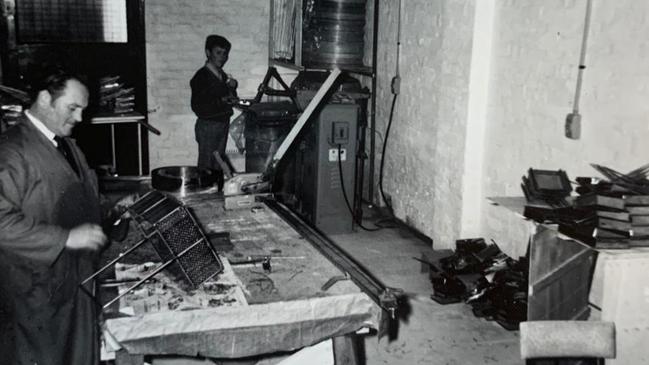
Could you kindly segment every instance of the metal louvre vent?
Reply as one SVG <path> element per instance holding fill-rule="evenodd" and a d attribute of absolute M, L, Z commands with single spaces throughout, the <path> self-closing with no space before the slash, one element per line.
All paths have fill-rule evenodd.
<path fill-rule="evenodd" d="M 157 226 L 162 222 L 166 221 L 166 216 L 173 214 L 175 210 L 182 208 L 179 203 L 170 199 L 164 199 L 159 201 L 153 206 L 148 210 L 142 214 L 142 218 L 146 221 Z"/>
<path fill-rule="evenodd" d="M 139 216 L 149 209 L 153 205 L 161 200 L 165 198 L 164 195 L 156 191 L 153 191 L 148 193 L 141 197 L 129 207 L 129 210 Z"/>
<path fill-rule="evenodd" d="M 223 270 L 223 266 L 212 246 L 189 211 L 176 200 L 157 191 L 151 191 L 136 201 L 129 209 L 146 237 L 153 246 L 163 263 L 175 260 L 175 262 L 167 267 L 168 271 L 176 278 L 182 280 L 195 287 Z"/>

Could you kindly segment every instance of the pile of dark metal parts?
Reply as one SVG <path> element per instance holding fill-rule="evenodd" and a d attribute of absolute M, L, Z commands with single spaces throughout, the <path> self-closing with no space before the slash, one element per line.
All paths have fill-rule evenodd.
<path fill-rule="evenodd" d="M 441 258 L 433 262 L 426 260 L 419 260 L 429 265 L 430 271 L 430 278 L 433 288 L 432 299 L 441 304 L 464 302 L 470 305 L 475 316 L 495 321 L 508 330 L 517 330 L 520 322 L 527 319 L 528 261 L 525 257 L 515 260 L 503 253 L 495 243 L 487 244 L 483 238 L 456 240 L 456 250 L 452 255 Z"/>
<path fill-rule="evenodd" d="M 628 173 L 624 174 L 604 166 L 592 164 L 595 169 L 606 178 L 577 177 L 575 190 L 579 196 L 570 197 L 567 204 L 557 204 L 557 196 L 570 192 L 563 181 L 567 180 L 567 176 L 561 170 L 555 171 L 530 170 L 529 182 L 536 176 L 538 180 L 544 182 L 547 191 L 553 191 L 558 194 L 548 199 L 541 196 L 529 195 L 527 185 L 534 185 L 531 183 L 523 184 L 523 190 L 526 194 L 528 204 L 525 207 L 524 216 L 540 223 L 551 224 L 558 224 L 559 231 L 564 234 L 596 248 L 615 249 L 622 249 L 634 246 L 649 246 L 649 181 L 647 177 L 649 165 L 643 166 Z M 547 183 L 553 179 L 556 183 Z M 543 174 L 533 173 L 539 171 Z"/>
<path fill-rule="evenodd" d="M 547 205 L 554 207 L 560 207 L 569 206 L 567 200 L 572 190 L 569 180 L 565 171 L 561 170 L 554 171 L 550 170 L 540 170 L 530 168 L 528 171 L 528 176 L 523 176 L 521 186 L 526 198 L 529 203 Z"/>

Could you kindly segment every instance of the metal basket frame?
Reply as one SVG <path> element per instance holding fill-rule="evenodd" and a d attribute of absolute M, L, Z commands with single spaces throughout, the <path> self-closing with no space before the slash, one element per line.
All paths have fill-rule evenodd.
<path fill-rule="evenodd" d="M 223 271 L 223 264 L 192 213 L 183 205 L 172 197 L 155 190 L 152 190 L 141 197 L 127 209 L 137 224 L 144 238 L 82 282 L 82 286 L 109 268 L 147 242 L 151 243 L 163 264 L 112 300 L 103 306 L 104 309 L 151 278 L 164 269 L 168 269 L 172 274 L 196 288 L 203 282 Z M 179 231 L 176 227 L 178 223 L 189 225 L 189 230 L 192 235 L 188 244 L 183 245 L 169 238 L 177 238 Z M 197 250 L 202 251 L 193 257 L 207 258 L 209 262 L 202 261 L 205 266 L 199 267 L 199 272 L 193 270 L 186 264 L 194 264 L 183 259 L 191 259 L 189 255 Z M 207 272 L 203 269 L 210 264 L 214 265 L 216 269 Z M 188 237 L 180 237 L 179 241 Z M 184 229 L 181 234 L 188 231 Z"/>

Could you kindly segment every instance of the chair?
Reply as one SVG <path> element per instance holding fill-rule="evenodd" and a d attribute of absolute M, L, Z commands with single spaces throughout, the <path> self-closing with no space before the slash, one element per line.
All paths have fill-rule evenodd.
<path fill-rule="evenodd" d="M 521 357 L 529 364 L 603 364 L 603 359 L 610 358 L 615 358 L 616 344 L 615 326 L 614 322 L 592 321 L 547 321 L 529 321 L 520 323 L 520 339 Z"/>

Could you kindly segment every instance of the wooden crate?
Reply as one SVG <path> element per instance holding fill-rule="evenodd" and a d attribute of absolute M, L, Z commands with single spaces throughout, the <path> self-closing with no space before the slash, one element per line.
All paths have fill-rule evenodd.
<path fill-rule="evenodd" d="M 539 224 L 536 234 L 531 237 L 530 246 L 530 258 L 528 312 L 528 320 L 561 320 L 586 319 L 589 314 L 588 298 L 597 251 L 571 239 L 564 238 L 554 229 Z"/>

